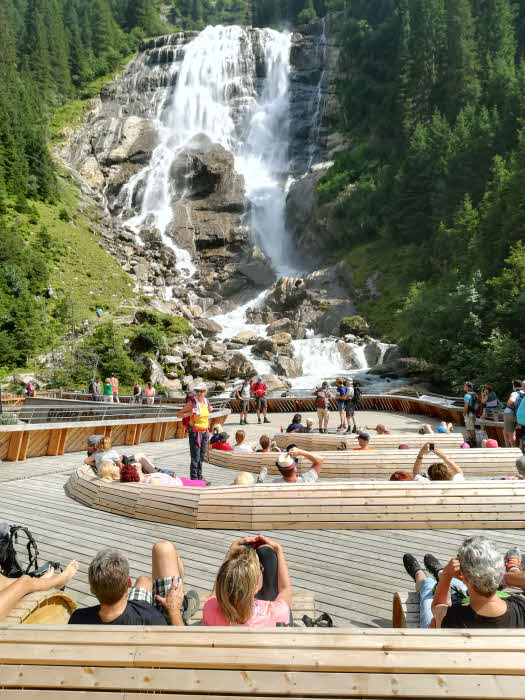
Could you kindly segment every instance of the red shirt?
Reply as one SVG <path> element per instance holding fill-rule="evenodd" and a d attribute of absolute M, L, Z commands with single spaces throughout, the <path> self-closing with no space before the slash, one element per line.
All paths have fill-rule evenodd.
<path fill-rule="evenodd" d="M 256 394 L 256 396 L 264 396 L 267 390 L 267 385 L 263 382 L 264 383 L 255 382 L 252 387 L 251 392 Z"/>
<path fill-rule="evenodd" d="M 213 449 L 217 449 L 223 451 L 228 451 L 228 452 L 232 451 L 232 446 L 227 442 L 223 442 L 217 441 L 211 445 L 212 450 Z"/>

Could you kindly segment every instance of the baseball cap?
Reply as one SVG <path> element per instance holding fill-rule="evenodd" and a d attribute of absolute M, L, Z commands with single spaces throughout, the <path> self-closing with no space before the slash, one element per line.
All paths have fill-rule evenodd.
<path fill-rule="evenodd" d="M 494 439 L 487 439 L 486 443 L 486 447 L 489 448 L 497 448 L 499 447 L 498 442 Z"/>
<path fill-rule="evenodd" d="M 287 453 L 282 453 L 278 458 L 276 462 L 276 466 L 281 470 L 287 471 L 293 469 L 297 464 L 298 460 L 292 457 Z"/>
<path fill-rule="evenodd" d="M 369 442 L 368 441 L 370 440 L 370 437 L 368 433 L 363 432 L 358 434 L 358 439 Z"/>
<path fill-rule="evenodd" d="M 264 381 L 263 380 L 263 377 L 262 376 L 258 376 L 257 380 L 260 382 Z"/>
<path fill-rule="evenodd" d="M 229 439 L 229 435 L 225 432 L 221 432 L 218 436 L 219 437 L 219 441 L 225 441 Z"/>
<path fill-rule="evenodd" d="M 446 431 L 445 427 L 440 425 L 439 427 L 438 425 L 437 432 L 440 433 L 446 433 Z"/>
<path fill-rule="evenodd" d="M 405 443 L 399 445 L 398 449 L 409 449 L 409 445 Z"/>
<path fill-rule="evenodd" d="M 87 443 L 89 447 L 92 447 L 98 444 L 98 443 L 104 436 L 105 435 L 100 435 L 92 434 L 94 435 L 90 435 L 87 439 Z"/>
<path fill-rule="evenodd" d="M 460 448 L 463 449 L 470 449 L 470 445 L 466 442 L 464 442 L 460 444 Z"/>

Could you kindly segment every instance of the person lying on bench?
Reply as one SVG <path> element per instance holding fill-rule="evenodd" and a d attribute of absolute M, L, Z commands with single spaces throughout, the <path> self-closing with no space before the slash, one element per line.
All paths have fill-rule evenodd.
<path fill-rule="evenodd" d="M 374 430 L 376 431 L 378 435 L 390 435 L 390 433 L 386 428 L 384 424 L 378 424 L 374 427 L 376 428 L 366 425 L 365 424 L 365 429 L 368 430 Z"/>
<path fill-rule="evenodd" d="M 197 592 L 190 590 L 185 597 L 183 584 L 184 570 L 182 562 L 173 544 L 168 541 L 159 541 L 152 547 L 152 577 L 139 576 L 132 588 L 128 560 L 116 550 L 107 549 L 99 552 L 89 566 L 88 575 L 91 593 L 99 600 L 99 605 L 76 610 L 69 619 L 69 624 L 152 625 L 159 626 L 166 625 L 181 626 L 189 623 L 189 618 L 200 607 Z"/>
<path fill-rule="evenodd" d="M 257 535 L 235 540 L 232 544 L 224 561 L 219 570 L 211 597 L 206 602 L 203 609 L 203 623 L 208 626 L 225 626 L 236 625 L 252 627 L 273 627 L 291 624 L 291 615 L 292 587 L 287 563 L 281 545 L 261 535 Z"/>
<path fill-rule="evenodd" d="M 437 432 L 441 434 L 449 434 L 453 432 L 453 424 L 449 422 L 449 424 L 442 420 L 437 428 Z M 421 434 L 433 434 L 434 431 L 430 424 L 426 424 L 418 431 L 420 435 Z"/>
<path fill-rule="evenodd" d="M 521 553 L 516 547 L 509 550 L 503 558 L 491 540 L 483 536 L 474 536 L 464 540 L 457 553 L 444 568 L 432 554 L 425 554 L 424 564 L 433 577 L 427 577 L 416 558 L 410 554 L 405 554 L 403 560 L 406 570 L 416 583 L 416 589 L 420 594 L 420 627 L 455 628 L 525 628 L 525 597 L 521 595 L 509 595 L 497 589 L 502 585 L 525 586 L 525 577 L 521 571 Z"/>
<path fill-rule="evenodd" d="M 453 481 L 465 481 L 463 472 L 461 468 L 445 455 L 445 453 L 436 447 L 430 448 L 433 443 L 427 442 L 420 449 L 415 461 L 413 469 L 413 481 L 444 481 L 448 480 Z M 442 462 L 432 463 L 428 468 L 427 475 L 421 474 L 422 459 L 425 454 L 429 454 L 432 452 L 442 460 Z"/>
<path fill-rule="evenodd" d="M 108 437 L 103 437 L 95 446 L 95 451 L 89 456 L 84 459 L 84 463 L 92 467 L 93 471 L 97 474 L 102 462 L 110 461 L 120 468 L 125 464 L 132 462 L 140 463 L 143 469 L 147 473 L 152 473 L 156 471 L 152 461 L 147 458 L 142 452 L 128 457 L 123 456 L 112 447 L 111 439 Z"/>
<path fill-rule="evenodd" d="M 17 578 L 9 578 L 0 574 L 0 622 L 3 621 L 25 596 L 32 593 L 48 591 L 55 588 L 59 589 L 66 585 L 71 578 L 77 573 L 78 567 L 78 562 L 73 559 L 62 572 L 54 575 L 54 571 L 51 567 L 42 577 L 32 577 L 25 574 Z"/>
<path fill-rule="evenodd" d="M 140 464 L 126 464 L 120 470 L 120 479 L 121 483 L 140 482 L 145 483 L 150 485 L 178 487 L 193 487 L 204 488 L 207 486 L 207 482 L 203 480 L 193 480 L 182 477 L 178 477 L 175 473 L 166 471 L 149 473 L 144 474 Z"/>

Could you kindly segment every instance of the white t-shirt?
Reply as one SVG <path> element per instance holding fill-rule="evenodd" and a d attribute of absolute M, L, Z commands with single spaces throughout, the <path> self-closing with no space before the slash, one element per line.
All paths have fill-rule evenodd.
<path fill-rule="evenodd" d="M 430 479 L 426 476 L 421 474 L 417 474 L 413 479 L 415 481 L 421 481 L 430 482 Z M 457 482 L 460 481 L 465 481 L 465 476 L 461 473 L 457 473 L 453 476 L 452 480 Z"/>
<path fill-rule="evenodd" d="M 120 454 L 116 450 L 112 449 L 105 452 L 100 451 L 94 452 L 95 464 L 96 470 L 98 470 L 102 462 L 109 461 L 115 463 L 121 459 Z"/>
<path fill-rule="evenodd" d="M 232 452 L 252 453 L 253 451 L 252 447 L 245 443 L 241 443 L 243 444 L 237 445 L 237 444 L 232 447 Z"/>
<path fill-rule="evenodd" d="M 300 484 L 304 484 L 313 483 L 317 481 L 319 477 L 318 473 L 313 469 L 313 468 L 302 474 L 297 476 L 296 482 L 291 483 L 288 485 L 293 485 L 293 483 Z M 272 479 L 271 483 L 286 483 L 288 484 L 282 476 Z"/>
<path fill-rule="evenodd" d="M 244 384 L 239 388 L 239 393 L 242 399 L 246 399 L 244 400 L 250 399 L 250 384 L 244 385 Z"/>

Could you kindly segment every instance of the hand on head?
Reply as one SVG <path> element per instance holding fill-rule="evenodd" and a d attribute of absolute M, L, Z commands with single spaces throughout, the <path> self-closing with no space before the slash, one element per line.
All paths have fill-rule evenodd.
<path fill-rule="evenodd" d="M 444 568 L 442 574 L 450 578 L 456 578 L 461 579 L 462 577 L 459 560 L 457 556 L 452 558 Z"/>

